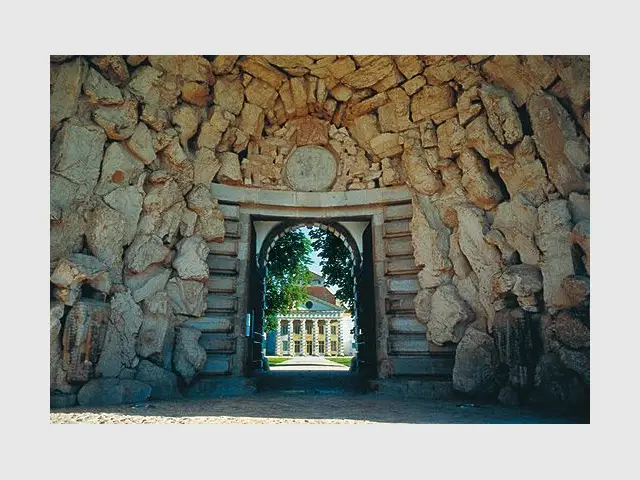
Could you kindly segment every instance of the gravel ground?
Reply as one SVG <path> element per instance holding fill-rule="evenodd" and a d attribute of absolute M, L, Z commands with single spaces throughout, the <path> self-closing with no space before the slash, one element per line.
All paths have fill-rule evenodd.
<path fill-rule="evenodd" d="M 400 424 L 457 423 L 510 423 L 520 424 L 543 423 L 589 423 L 589 419 L 575 415 L 546 413 L 523 407 L 504 407 L 496 405 L 465 404 L 447 401 L 429 401 L 417 399 L 406 399 L 375 394 L 354 394 L 322 395 L 270 393 L 266 392 L 244 397 L 232 397 L 195 400 L 165 401 L 151 402 L 134 406 L 128 405 L 93 407 L 77 407 L 50 410 L 50 424 L 126 424 L 139 423 L 172 424 L 345 424 L 381 423 Z"/>

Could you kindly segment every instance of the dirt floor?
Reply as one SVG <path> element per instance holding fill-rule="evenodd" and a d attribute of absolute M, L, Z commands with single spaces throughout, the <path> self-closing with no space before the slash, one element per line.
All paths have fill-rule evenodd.
<path fill-rule="evenodd" d="M 357 394 L 347 393 L 330 395 L 286 394 L 279 392 L 266 392 L 248 396 L 219 398 L 199 400 L 160 401 L 143 404 L 95 407 L 75 407 L 50 411 L 50 424 L 117 424 L 142 423 L 185 424 L 189 423 L 216 424 L 356 424 L 367 423 L 412 424 L 448 423 L 462 424 L 503 423 L 513 424 L 568 423 L 589 423 L 589 419 L 576 414 L 551 414 L 525 407 L 504 407 L 495 405 L 399 398 L 373 394 Z"/>

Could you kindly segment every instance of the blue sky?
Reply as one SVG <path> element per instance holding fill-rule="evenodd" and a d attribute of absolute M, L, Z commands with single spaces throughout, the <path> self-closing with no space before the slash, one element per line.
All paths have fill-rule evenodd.
<path fill-rule="evenodd" d="M 312 263 L 309 267 L 312 271 L 321 275 L 321 271 L 320 260 L 321 260 L 316 251 L 314 250 L 311 255 Z M 309 231 L 312 229 L 308 227 L 301 227 L 300 229 L 309 239 Z M 337 288 L 333 286 L 326 286 L 332 293 L 336 292 Z"/>

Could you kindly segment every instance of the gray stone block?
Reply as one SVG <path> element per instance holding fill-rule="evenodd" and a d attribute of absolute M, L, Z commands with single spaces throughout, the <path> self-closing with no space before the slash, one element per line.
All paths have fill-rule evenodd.
<path fill-rule="evenodd" d="M 151 393 L 152 387 L 138 380 L 122 379 L 122 380 L 111 378 L 107 379 L 95 379 L 90 381 L 82 387 L 78 393 L 78 403 L 82 406 L 107 405 L 112 405 L 143 402 L 147 400 Z"/>

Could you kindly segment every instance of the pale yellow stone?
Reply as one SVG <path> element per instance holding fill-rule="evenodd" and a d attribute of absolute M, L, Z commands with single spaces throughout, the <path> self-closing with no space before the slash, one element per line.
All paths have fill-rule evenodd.
<path fill-rule="evenodd" d="M 353 89 L 341 84 L 339 84 L 331 90 L 331 94 L 335 99 L 339 101 L 344 102 L 348 100 L 352 97 L 353 93 Z"/>
<path fill-rule="evenodd" d="M 426 79 L 423 75 L 418 75 L 403 83 L 402 87 L 408 95 L 412 95 L 415 93 L 426 84 Z"/>
<path fill-rule="evenodd" d="M 262 131 L 264 127 L 264 112 L 259 106 L 249 103 L 245 103 L 244 107 L 240 116 L 240 123 L 239 128 L 250 136 L 256 137 L 258 138 L 262 136 Z"/>
<path fill-rule="evenodd" d="M 453 79 L 457 73 L 469 64 L 468 60 L 462 56 L 458 58 L 446 63 L 432 65 L 424 69 L 423 75 L 427 78 L 429 85 L 438 85 Z"/>
<path fill-rule="evenodd" d="M 483 60 L 490 57 L 490 55 L 468 55 L 468 57 L 471 63 L 475 64 L 478 63 Z"/>
<path fill-rule="evenodd" d="M 323 111 L 326 119 L 332 118 L 337 107 L 337 103 L 333 98 L 329 98 L 324 102 Z"/>
<path fill-rule="evenodd" d="M 529 70 L 523 67 L 518 57 L 513 55 L 498 55 L 493 58 L 482 65 L 482 71 L 489 80 L 502 86 L 513 93 L 516 106 L 520 107 L 527 101 L 534 91 L 534 86 L 536 82 Z"/>
<path fill-rule="evenodd" d="M 295 126 L 296 144 L 297 146 L 310 145 L 325 145 L 328 141 L 328 122 L 311 116 L 306 116 L 291 120 L 289 124 Z"/>
<path fill-rule="evenodd" d="M 383 92 L 392 88 L 398 85 L 405 80 L 405 79 L 399 71 L 394 65 L 391 73 L 372 86 L 372 89 L 378 92 Z"/>
<path fill-rule="evenodd" d="M 406 79 L 410 79 L 419 74 L 423 71 L 424 65 L 416 55 L 400 55 L 398 56 L 394 56 L 394 60 L 397 67 L 402 74 Z"/>
<path fill-rule="evenodd" d="M 153 67 L 181 78 L 188 81 L 196 81 L 210 84 L 214 81 L 211 69 L 211 64 L 204 57 L 196 55 L 149 55 L 149 61 Z"/>
<path fill-rule="evenodd" d="M 230 73 L 234 66 L 239 56 L 237 55 L 218 55 L 211 63 L 212 72 L 216 75 L 222 75 Z"/>
<path fill-rule="evenodd" d="M 415 122 L 430 118 L 433 114 L 440 112 L 453 106 L 454 100 L 453 90 L 446 84 L 441 86 L 426 86 L 411 98 L 411 113 L 412 121 Z"/>
<path fill-rule="evenodd" d="M 466 136 L 465 133 L 465 129 L 461 127 L 456 117 L 454 116 L 437 128 L 438 147 L 440 156 L 446 158 L 451 158 L 455 155 L 460 154 L 465 145 Z"/>
<path fill-rule="evenodd" d="M 356 62 L 359 67 L 365 66 L 366 65 L 374 61 L 380 57 L 377 55 L 352 55 L 352 57 Z"/>
<path fill-rule="evenodd" d="M 284 107 L 284 111 L 287 118 L 294 118 L 296 110 L 291 89 L 291 84 L 287 81 L 282 84 L 279 91 L 279 95 Z"/>
<path fill-rule="evenodd" d="M 251 81 L 245 91 L 246 98 L 248 102 L 259 106 L 264 109 L 270 109 L 274 108 L 278 93 L 271 85 L 259 79 L 255 78 L 251 80 Z"/>
<path fill-rule="evenodd" d="M 341 126 L 344 119 L 347 107 L 347 103 L 338 103 L 337 108 L 332 118 L 332 123 L 338 127 L 340 127 Z"/>
<path fill-rule="evenodd" d="M 512 154 L 501 145 L 490 130 L 486 116 L 481 115 L 468 124 L 466 128 L 467 144 L 472 147 L 484 157 L 489 159 L 491 168 L 494 172 L 497 167 L 511 164 L 515 161 Z"/>
<path fill-rule="evenodd" d="M 291 89 L 295 111 L 295 116 L 305 116 L 308 112 L 307 101 L 306 86 L 304 78 L 295 77 L 290 79 Z"/>
<path fill-rule="evenodd" d="M 307 104 L 310 112 L 316 112 L 316 101 L 317 103 L 316 94 L 318 78 L 311 76 L 307 77 L 307 86 L 306 90 L 307 94 Z"/>
<path fill-rule="evenodd" d="M 328 65 L 328 69 L 332 76 L 339 80 L 346 75 L 356 70 L 356 66 L 352 59 L 348 57 L 341 58 L 332 63 L 333 64 Z"/>
<path fill-rule="evenodd" d="M 437 125 L 440 125 L 448 120 L 457 116 L 458 112 L 456 107 L 451 107 L 441 111 L 431 116 L 432 121 Z"/>
<path fill-rule="evenodd" d="M 371 147 L 374 153 L 380 157 L 390 157 L 402 153 L 403 149 L 402 145 L 400 142 L 400 135 L 396 133 L 381 133 L 370 140 Z"/>
<path fill-rule="evenodd" d="M 522 57 L 523 65 L 528 69 L 538 86 L 545 89 L 551 85 L 557 76 L 556 71 L 550 63 L 546 61 L 542 55 L 527 55 Z"/>
<path fill-rule="evenodd" d="M 206 83 L 192 82 L 185 82 L 182 88 L 182 99 L 187 102 L 199 106 L 207 106 L 211 100 L 209 87 Z"/>
<path fill-rule="evenodd" d="M 198 148 L 206 147 L 214 151 L 222 137 L 222 135 L 229 125 L 230 119 L 225 116 L 222 108 L 218 107 L 214 107 L 213 112 L 210 119 L 202 124 L 200 128 L 200 132 L 198 136 L 197 144 Z"/>
<path fill-rule="evenodd" d="M 327 93 L 328 93 L 324 79 L 320 78 L 318 81 L 316 92 L 316 111 L 322 112 L 323 110 L 324 103 L 327 97 Z"/>
<path fill-rule="evenodd" d="M 218 78 L 213 88 L 213 100 L 215 104 L 236 115 L 241 113 L 244 101 L 244 90 L 240 77 L 231 75 Z"/>
<path fill-rule="evenodd" d="M 461 125 L 465 125 L 479 113 L 482 111 L 482 106 L 480 102 L 479 91 L 478 87 L 472 87 L 472 88 L 464 92 L 458 97 L 457 106 L 459 121 Z"/>
<path fill-rule="evenodd" d="M 197 151 L 194 163 L 194 183 L 196 184 L 201 183 L 206 185 L 210 184 L 220 168 L 221 164 L 220 160 L 216 157 L 214 152 L 206 148 L 202 148 Z"/>
<path fill-rule="evenodd" d="M 389 98 L 389 102 L 378 108 L 378 116 L 381 132 L 399 132 L 405 130 L 413 125 L 409 119 L 409 113 L 410 97 L 400 88 L 396 88 L 386 92 Z"/>
<path fill-rule="evenodd" d="M 311 57 L 303 55 L 266 55 L 262 57 L 273 65 L 285 69 L 292 69 L 302 67 L 307 69 L 315 63 Z"/>
<path fill-rule="evenodd" d="M 238 63 L 244 71 L 270 84 L 273 88 L 278 89 L 287 79 L 286 75 L 277 70 L 262 58 L 257 56 L 249 56 L 239 62 Z"/>
<path fill-rule="evenodd" d="M 343 83 L 354 88 L 364 88 L 372 86 L 393 72 L 395 65 L 389 57 L 383 56 L 385 57 L 377 57 L 372 61 L 352 72 L 342 78 Z"/>
<path fill-rule="evenodd" d="M 362 148 L 369 152 L 372 152 L 370 142 L 372 138 L 380 134 L 377 121 L 374 115 L 369 114 L 358 117 L 352 121 L 349 127 L 349 131 L 352 136 Z"/>
<path fill-rule="evenodd" d="M 385 104 L 390 100 L 386 92 L 381 93 L 377 94 L 370 98 L 361 102 L 350 107 L 349 112 L 349 118 L 356 118 L 371 112 L 376 109 Z"/>

